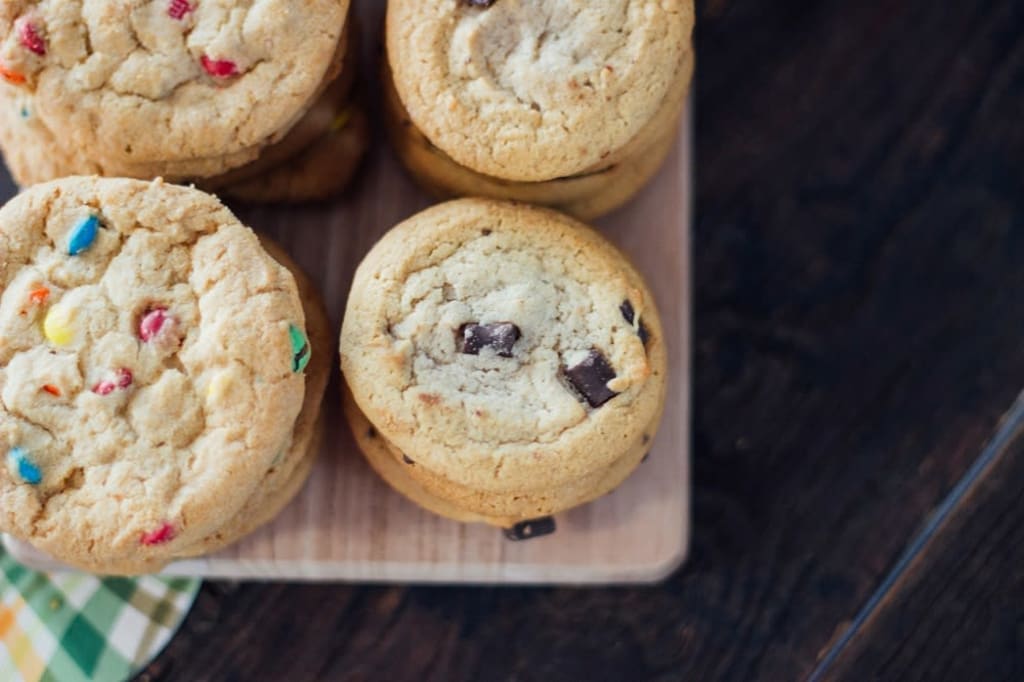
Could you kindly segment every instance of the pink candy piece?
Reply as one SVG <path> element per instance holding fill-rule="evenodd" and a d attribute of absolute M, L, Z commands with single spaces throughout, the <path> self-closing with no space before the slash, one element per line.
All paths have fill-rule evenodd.
<path fill-rule="evenodd" d="M 140 320 L 138 332 L 140 337 L 144 342 L 148 342 L 155 338 L 170 320 L 165 308 L 155 308 L 146 313 Z"/>
<path fill-rule="evenodd" d="M 38 30 L 31 22 L 25 20 L 20 23 L 19 30 L 19 35 L 20 43 L 27 49 L 37 55 L 42 56 L 46 54 L 46 44 L 43 38 L 39 35 Z"/>
<path fill-rule="evenodd" d="M 157 529 L 148 533 L 144 533 L 141 539 L 142 545 L 151 546 L 162 544 L 172 540 L 175 536 L 175 531 L 173 526 L 169 523 L 165 523 Z"/>
<path fill-rule="evenodd" d="M 187 14 L 193 10 L 193 8 L 187 0 L 171 0 L 168 9 L 168 15 L 175 20 L 180 20 Z"/>
<path fill-rule="evenodd" d="M 238 74 L 238 70 L 236 65 L 233 61 L 212 59 L 206 55 L 202 55 L 200 59 L 202 66 L 206 72 L 212 76 L 219 78 L 224 78 L 234 76 Z"/>
<path fill-rule="evenodd" d="M 93 387 L 92 391 L 97 394 L 103 396 L 108 395 L 117 389 L 126 389 L 133 383 L 133 375 L 131 371 L 125 368 L 121 368 L 116 371 L 116 376 L 114 380 L 105 380 L 98 383 Z"/>

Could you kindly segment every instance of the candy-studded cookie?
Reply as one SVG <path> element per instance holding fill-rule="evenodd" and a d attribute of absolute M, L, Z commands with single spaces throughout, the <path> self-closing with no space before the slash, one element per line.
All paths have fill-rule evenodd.
<path fill-rule="evenodd" d="M 193 556 L 209 553 L 233 543 L 275 517 L 300 490 L 307 479 L 320 449 L 323 432 L 323 421 L 320 408 L 330 372 L 335 344 L 332 338 L 334 334 L 321 298 L 313 282 L 279 246 L 266 239 L 261 239 L 262 245 L 273 258 L 288 269 L 295 278 L 305 315 L 309 347 L 309 362 L 303 371 L 306 377 L 305 393 L 301 409 L 294 425 L 290 441 L 276 456 L 256 492 L 234 516 L 201 542 L 176 553 L 178 557 Z"/>
<path fill-rule="evenodd" d="M 73 565 L 100 570 L 112 563 L 157 561 L 203 540 L 241 509 L 292 439 L 306 391 L 305 373 L 312 351 L 294 278 L 265 252 L 254 235 L 212 196 L 192 189 L 155 182 L 90 178 L 69 178 L 28 189 L 0 210 L 0 283 L 0 452 L 6 457 L 0 470 L 0 528 Z"/>
<path fill-rule="evenodd" d="M 248 179 L 227 184 L 219 190 L 220 194 L 229 198 L 258 203 L 269 202 L 295 202 L 325 200 L 343 191 L 352 181 L 369 145 L 370 135 L 366 113 L 358 103 L 350 102 L 336 111 L 327 130 L 299 153 L 280 164 Z"/>
<path fill-rule="evenodd" d="M 692 75 L 693 0 L 662 0 L 590 2 L 583 0 L 500 0 L 493 2 L 394 0 L 388 3 L 386 87 L 395 91 L 387 100 L 392 132 L 402 158 L 416 176 L 437 192 L 536 201 L 592 217 L 621 203 L 650 178 L 670 145 Z"/>
<path fill-rule="evenodd" d="M 423 493 L 445 504 L 424 505 L 457 518 L 483 520 L 502 525 L 549 514 L 589 500 L 619 483 L 639 462 L 660 420 L 666 380 L 666 351 L 654 301 L 641 277 L 616 248 L 593 230 L 561 214 L 522 205 L 468 198 L 431 208 L 394 228 L 372 249 L 356 273 L 341 335 L 342 370 L 353 398 L 349 418 L 372 463 L 386 451 Z"/>
<path fill-rule="evenodd" d="M 312 103 L 333 76 L 344 47 L 342 39 L 349 0 L 314 0 L 300 5 L 286 0 L 270 0 L 256 3 L 221 0 L 156 0 L 126 4 L 109 0 L 86 0 L 74 3 L 14 1 L 0 5 L 0 76 L 7 82 L 2 94 L 7 100 L 24 94 L 37 123 L 73 150 L 72 159 L 93 164 L 106 175 L 185 177 L 214 175 L 255 159 L 262 148 L 282 137 Z"/>

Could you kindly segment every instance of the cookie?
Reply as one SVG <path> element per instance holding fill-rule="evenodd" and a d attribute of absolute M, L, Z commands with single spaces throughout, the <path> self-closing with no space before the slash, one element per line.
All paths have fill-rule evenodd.
<path fill-rule="evenodd" d="M 374 471 L 393 488 L 411 501 L 433 513 L 465 523 L 484 523 L 503 528 L 511 528 L 522 521 L 541 517 L 594 500 L 618 487 L 651 450 L 651 434 L 643 434 L 639 441 L 609 467 L 584 481 L 578 481 L 571 489 L 559 487 L 543 493 L 533 492 L 517 499 L 517 514 L 501 516 L 489 515 L 469 510 L 502 506 L 502 495 L 472 492 L 471 496 L 477 498 L 475 502 L 464 505 L 450 493 L 451 483 L 447 482 L 446 498 L 434 493 L 410 473 L 417 465 L 416 461 L 400 452 L 379 433 L 357 406 L 349 390 L 345 390 L 344 405 L 345 414 L 357 445 Z"/>
<path fill-rule="evenodd" d="M 382 469 L 383 452 L 406 464 L 403 475 L 459 513 L 502 525 L 566 509 L 606 492 L 634 470 L 657 427 L 664 401 L 667 357 L 660 322 L 650 290 L 624 256 L 598 233 L 562 214 L 518 204 L 479 199 L 463 199 L 433 207 L 396 226 L 370 251 L 356 272 L 342 329 L 340 351 L 343 371 L 354 405 L 347 412 L 358 441 L 373 465 Z M 359 413 L 374 427 L 376 445 L 368 447 Z"/>
<path fill-rule="evenodd" d="M 583 220 L 596 218 L 622 205 L 650 180 L 661 166 L 672 147 L 678 132 L 678 118 L 683 108 L 692 70 L 692 59 L 688 52 L 687 76 L 677 80 L 677 87 L 669 95 L 655 119 L 630 146 L 645 144 L 618 161 L 599 169 L 572 176 L 537 182 L 515 182 L 480 174 L 460 165 L 431 143 L 413 123 L 394 88 L 389 68 L 384 70 L 385 119 L 393 147 L 402 162 L 419 184 L 438 197 L 444 199 L 462 195 L 514 200 L 543 205 L 568 213 Z"/>
<path fill-rule="evenodd" d="M 540 182 L 602 170 L 647 147 L 643 137 L 676 89 L 688 87 L 693 19 L 693 0 L 664 0 L 589 2 L 585 0 L 503 0 L 496 2 L 426 2 L 422 0 L 394 0 L 388 3 L 386 31 L 387 54 L 398 95 L 413 124 L 445 155 L 474 172 L 514 182 Z"/>
<path fill-rule="evenodd" d="M 138 575 L 158 572 L 171 560 L 209 554 L 236 542 L 275 518 L 300 491 L 308 478 L 319 452 L 324 430 L 324 422 L 320 406 L 329 376 L 332 350 L 331 327 L 321 299 L 313 283 L 290 257 L 276 243 L 261 237 L 261 243 L 266 251 L 295 277 L 306 318 L 306 324 L 312 351 L 305 373 L 307 378 L 303 404 L 295 425 L 290 443 L 274 459 L 271 467 L 261 481 L 256 491 L 236 514 L 208 536 L 196 544 L 176 550 L 174 557 L 161 557 L 144 560 L 136 556 L 131 559 L 91 565 L 91 571 L 107 575 Z"/>
<path fill-rule="evenodd" d="M 351 182 L 369 146 L 370 136 L 368 120 L 363 107 L 351 102 L 336 114 L 329 129 L 299 154 L 251 179 L 226 185 L 218 191 L 223 196 L 253 203 L 314 201 L 327 199 L 342 192 Z"/>
<path fill-rule="evenodd" d="M 39 185 L 23 192 L 0 211 L 0 282 L 0 450 L 6 457 L 0 472 L 0 528 L 69 564 L 87 569 L 121 561 L 157 562 L 203 540 L 241 510 L 291 439 L 306 392 L 305 371 L 311 352 L 295 278 L 265 252 L 253 234 L 213 197 L 196 190 L 156 182 L 76 177 Z"/>
<path fill-rule="evenodd" d="M 305 314 L 306 326 L 311 351 L 309 363 L 305 370 L 306 388 L 301 410 L 296 420 L 290 442 L 275 459 L 254 494 L 237 514 L 209 536 L 197 544 L 177 552 L 176 557 L 186 557 L 207 554 L 232 544 L 274 518 L 301 489 L 308 477 L 320 449 L 324 427 L 320 407 L 330 373 L 334 345 L 332 327 L 322 300 L 314 284 L 295 262 L 276 244 L 265 238 L 260 240 L 265 250 L 279 263 L 288 269 L 295 278 Z"/>
<path fill-rule="evenodd" d="M 31 95 L 34 114 L 49 131 L 59 131 L 63 144 L 74 147 L 75 155 L 98 164 L 107 175 L 138 175 L 139 168 L 157 169 L 167 177 L 212 175 L 253 160 L 262 148 L 283 136 L 315 99 L 335 63 L 349 6 L 348 0 L 311 0 L 300 8 L 286 0 L 268 0 L 260 3 L 171 0 L 118 8 L 103 0 L 86 0 L 80 3 L 11 2 L 0 8 L 0 68 L 8 83 Z"/>
<path fill-rule="evenodd" d="M 303 116 L 281 140 L 262 149 L 257 159 L 240 167 L 219 175 L 203 178 L 200 182 L 201 188 L 216 193 L 223 187 L 244 182 L 277 168 L 303 153 L 311 146 L 336 128 L 338 116 L 351 107 L 355 73 L 357 69 L 357 40 L 349 20 L 343 38 L 345 56 L 338 76 L 329 84 Z"/>

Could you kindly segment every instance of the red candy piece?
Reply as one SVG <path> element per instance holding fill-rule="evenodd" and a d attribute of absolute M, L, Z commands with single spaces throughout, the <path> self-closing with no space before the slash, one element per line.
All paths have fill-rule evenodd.
<path fill-rule="evenodd" d="M 193 10 L 193 8 L 187 0 L 171 0 L 168 9 L 168 15 L 175 20 L 180 20 L 187 14 Z"/>
<path fill-rule="evenodd" d="M 168 523 L 164 523 L 160 528 L 143 534 L 141 541 L 142 545 L 151 546 L 162 544 L 172 540 L 175 536 L 175 531 L 173 526 Z"/>
<path fill-rule="evenodd" d="M 202 66 L 206 72 L 212 76 L 219 78 L 224 78 L 234 76 L 238 74 L 238 70 L 236 65 L 233 61 L 212 59 L 203 54 L 200 59 Z"/>
<path fill-rule="evenodd" d="M 27 20 L 22 22 L 19 27 L 19 35 L 20 43 L 27 49 L 37 55 L 42 56 L 46 54 L 46 45 L 45 40 L 39 35 L 38 28 Z"/>
<path fill-rule="evenodd" d="M 126 389 L 133 383 L 133 375 L 131 371 L 125 368 L 121 368 L 116 371 L 116 376 L 114 380 L 105 380 L 98 383 L 92 388 L 93 392 L 99 395 L 104 396 L 108 395 L 117 389 Z"/>
<path fill-rule="evenodd" d="M 165 325 L 170 319 L 165 308 L 155 308 L 146 313 L 140 321 L 139 326 L 139 336 L 145 342 L 149 342 L 159 334 Z"/>
<path fill-rule="evenodd" d="M 46 384 L 42 386 L 42 390 L 56 397 L 61 397 L 61 392 L 59 388 L 51 384 Z"/>

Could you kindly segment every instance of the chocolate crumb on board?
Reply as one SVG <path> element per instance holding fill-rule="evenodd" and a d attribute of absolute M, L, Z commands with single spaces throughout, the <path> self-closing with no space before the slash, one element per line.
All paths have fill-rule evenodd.
<path fill-rule="evenodd" d="M 506 538 L 513 541 L 521 541 L 552 534 L 556 531 L 556 523 L 553 517 L 550 516 L 537 519 L 523 521 L 510 528 L 504 529 L 504 533 Z"/>

